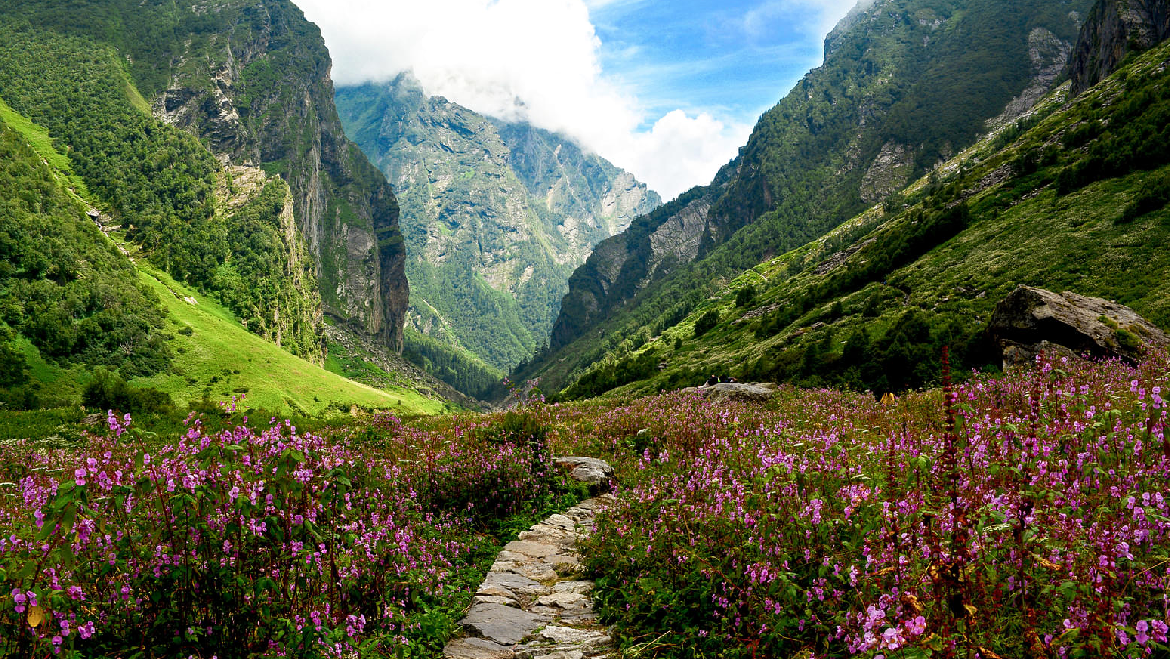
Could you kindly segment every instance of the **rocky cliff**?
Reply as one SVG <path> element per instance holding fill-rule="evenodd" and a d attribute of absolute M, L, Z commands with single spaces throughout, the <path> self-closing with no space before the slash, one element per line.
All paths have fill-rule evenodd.
<path fill-rule="evenodd" d="M 1069 67 L 1074 93 L 1081 93 L 1112 73 L 1129 53 L 1147 50 L 1157 45 L 1170 36 L 1170 3 L 1166 0 L 1100 0 L 1090 13 L 1077 43 Z"/>
<path fill-rule="evenodd" d="M 691 262 L 697 257 L 705 228 L 706 216 L 720 188 L 721 180 L 711 186 L 693 189 L 649 214 L 639 217 L 627 230 L 600 243 L 586 261 L 572 275 L 550 338 L 550 347 L 555 350 L 569 344 L 630 300 L 652 282 L 667 276 L 676 268 Z M 728 168 L 721 178 L 725 180 L 732 169 Z"/>
<path fill-rule="evenodd" d="M 548 336 L 569 276 L 599 241 L 625 229 L 634 218 L 658 206 L 660 198 L 628 174 L 564 137 L 523 124 L 510 124 L 490 119 L 440 97 L 429 97 L 412 77 L 405 74 L 387 83 L 338 89 L 336 99 L 348 132 L 393 183 L 400 201 L 408 255 L 406 269 L 412 290 L 408 322 L 421 332 L 468 349 L 490 364 L 505 369 L 528 357 Z"/>
<path fill-rule="evenodd" d="M 401 351 L 408 287 L 404 271 L 405 253 L 394 194 L 384 178 L 345 136 L 334 105 L 330 58 L 318 29 L 306 20 L 300 10 L 287 0 L 237 0 L 225 3 L 187 2 L 169 21 L 176 45 L 167 62 L 155 63 L 154 75 L 141 78 L 161 81 L 156 90 L 141 84 L 156 117 L 198 135 L 225 164 L 258 167 L 284 178 L 291 189 L 293 216 L 317 266 L 317 276 L 325 312 L 354 330 L 379 337 L 390 348 Z"/>

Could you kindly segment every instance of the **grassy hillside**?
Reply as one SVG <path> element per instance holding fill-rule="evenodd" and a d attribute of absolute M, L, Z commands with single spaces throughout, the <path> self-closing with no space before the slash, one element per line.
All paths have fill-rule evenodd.
<path fill-rule="evenodd" d="M 1160 46 L 1097 87 L 1065 104 L 1066 87 L 1054 94 L 1032 114 L 964 152 L 925 179 L 806 246 L 767 261 L 720 286 L 719 291 L 681 321 L 652 335 L 646 327 L 589 368 L 571 375 L 566 397 L 588 397 L 606 392 L 643 393 L 698 383 L 713 374 L 892 391 L 938 380 L 937 354 L 949 344 L 963 367 L 997 366 L 1000 357 L 986 339 L 985 326 L 996 303 L 1020 283 L 1114 299 L 1130 306 L 1160 326 L 1170 327 L 1170 259 L 1163 248 L 1170 239 L 1170 213 L 1165 208 L 1170 186 L 1170 75 L 1167 71 L 1170 47 Z"/>
<path fill-rule="evenodd" d="M 212 300 L 177 282 L 164 273 L 149 267 L 140 267 L 140 279 L 155 291 L 167 312 L 167 331 L 175 337 L 169 342 L 175 355 L 171 371 L 132 382 L 157 388 L 170 394 L 179 405 L 197 401 L 206 396 L 219 400 L 246 393 L 248 405 L 283 414 L 317 415 L 331 411 L 348 411 L 351 405 L 389 409 L 398 414 L 433 414 L 445 410 L 444 402 L 425 398 L 406 388 L 377 389 L 355 382 L 294 356 L 244 329 L 233 314 Z"/>
<path fill-rule="evenodd" d="M 179 282 L 146 262 L 139 247 L 119 233 L 119 246 L 106 237 L 84 212 L 84 202 L 65 186 L 73 183 L 70 159 L 57 151 L 44 130 L 0 101 L 0 368 L 0 400 L 7 408 L 76 405 L 96 366 L 116 369 L 134 385 L 158 388 L 181 406 L 204 399 L 221 400 L 247 393 L 247 404 L 281 414 L 313 415 L 350 410 L 351 405 L 392 410 L 399 414 L 432 414 L 446 409 L 443 402 L 427 398 L 406 387 L 373 388 L 349 380 L 295 356 L 246 329 L 238 316 L 205 294 Z M 135 255 L 135 263 L 120 249 Z"/>

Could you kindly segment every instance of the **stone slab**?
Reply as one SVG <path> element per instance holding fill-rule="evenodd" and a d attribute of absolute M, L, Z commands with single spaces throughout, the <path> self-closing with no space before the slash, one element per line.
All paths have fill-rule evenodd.
<path fill-rule="evenodd" d="M 467 615 L 460 623 L 469 633 L 505 646 L 517 644 L 549 621 L 548 617 L 535 614 L 524 610 L 502 605 L 489 603 L 477 603 L 472 606 Z"/>
<path fill-rule="evenodd" d="M 489 640 L 480 638 L 469 638 L 455 640 L 446 646 L 443 656 L 447 659 L 513 659 L 516 655 L 511 648 L 503 646 Z"/>

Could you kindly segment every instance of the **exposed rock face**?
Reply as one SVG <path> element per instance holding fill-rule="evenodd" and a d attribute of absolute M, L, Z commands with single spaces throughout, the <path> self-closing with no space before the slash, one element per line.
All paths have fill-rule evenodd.
<path fill-rule="evenodd" d="M 1083 355 L 1087 354 L 1097 357 L 1118 357 L 1132 362 L 1139 360 L 1147 347 L 1170 347 L 1170 336 L 1125 306 L 1099 298 L 1088 297 L 1069 292 L 1058 294 L 1038 288 L 1021 286 L 997 305 L 988 329 L 1003 351 L 1005 369 L 1031 363 L 1040 352 Z"/>
<path fill-rule="evenodd" d="M 315 261 L 309 252 L 295 218 L 292 192 L 286 183 L 258 168 L 228 165 L 216 185 L 217 210 L 229 215 L 240 211 L 260 195 L 267 185 L 274 184 L 284 192 L 278 219 L 278 230 L 284 249 L 284 280 L 276 284 L 276 293 L 266 301 L 272 309 L 256 309 L 249 313 L 237 309 L 237 314 L 248 329 L 281 347 L 285 347 L 299 356 L 320 365 L 324 364 L 326 349 L 321 297 L 317 282 Z"/>
<path fill-rule="evenodd" d="M 417 330 L 467 348 L 496 367 L 507 368 L 524 359 L 548 336 L 571 270 L 583 262 L 597 242 L 625 229 L 635 217 L 660 205 L 659 197 L 628 174 L 564 137 L 523 124 L 511 124 L 488 118 L 440 97 L 429 97 L 411 75 L 403 74 L 390 83 L 338 89 L 337 101 L 348 132 L 389 178 L 398 192 L 408 253 L 407 274 L 413 285 L 409 319 Z"/>
<path fill-rule="evenodd" d="M 863 200 L 870 203 L 879 201 L 905 187 L 914 171 L 914 153 L 901 144 L 891 141 L 886 143 L 865 174 L 861 182 L 860 195 Z"/>
<path fill-rule="evenodd" d="M 1086 19 L 1069 66 L 1073 84 L 1073 93 L 1080 93 L 1107 77 L 1130 52 L 1147 50 L 1160 43 L 1170 36 L 1170 0 L 1100 0 Z"/>
<path fill-rule="evenodd" d="M 583 330 L 594 325 L 647 286 L 668 274 L 680 265 L 692 262 L 698 255 L 706 226 L 706 217 L 719 187 L 718 181 L 710 187 L 693 189 L 673 201 L 638 219 L 624 232 L 600 243 L 582 266 L 573 273 L 550 339 L 550 346 L 554 349 L 562 347 L 581 335 Z M 725 168 L 724 181 L 731 168 Z"/>
<path fill-rule="evenodd" d="M 1032 63 L 1033 75 L 1032 82 L 1021 94 L 1010 101 L 1001 115 L 988 121 L 988 127 L 992 129 L 1007 125 L 1026 115 L 1050 90 L 1066 69 L 1073 44 L 1058 37 L 1048 29 L 1037 27 L 1031 31 L 1028 38 L 1029 54 Z"/>
<path fill-rule="evenodd" d="M 405 252 L 398 226 L 398 208 L 392 191 L 384 178 L 345 137 L 333 100 L 330 58 L 319 31 L 289 0 L 239 0 L 214 7 L 217 29 L 209 34 L 175 34 L 187 49 L 171 67 L 170 83 L 151 103 L 156 116 L 202 137 L 224 164 L 259 167 L 282 176 L 291 187 L 295 222 L 315 261 L 324 311 L 356 331 L 377 337 L 394 350 L 401 351 L 408 290 L 404 269 Z M 210 8 L 200 2 L 190 8 L 195 14 L 206 13 Z"/>

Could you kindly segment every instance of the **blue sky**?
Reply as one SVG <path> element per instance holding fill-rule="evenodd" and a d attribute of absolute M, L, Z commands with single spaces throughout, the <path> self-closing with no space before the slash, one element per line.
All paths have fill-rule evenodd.
<path fill-rule="evenodd" d="M 601 44 L 600 57 L 603 70 L 636 90 L 648 112 L 647 117 L 660 117 L 677 108 L 692 113 L 706 112 L 738 123 L 754 123 L 761 113 L 774 105 L 809 69 L 821 64 L 824 38 L 829 25 L 841 17 L 848 8 L 849 2 L 789 3 L 730 0 L 715 2 L 700 0 L 676 0 L 672 3 L 650 0 L 615 0 L 591 2 L 591 17 Z"/>
<path fill-rule="evenodd" d="M 744 145 L 758 116 L 782 97 L 805 72 L 821 63 L 824 37 L 856 0 L 294 0 L 321 29 L 334 61 L 333 76 L 338 85 L 387 80 L 404 71 L 412 71 L 429 94 L 442 95 L 473 110 L 509 120 L 522 120 L 565 134 L 632 173 L 668 199 L 696 185 L 705 185 Z"/>

